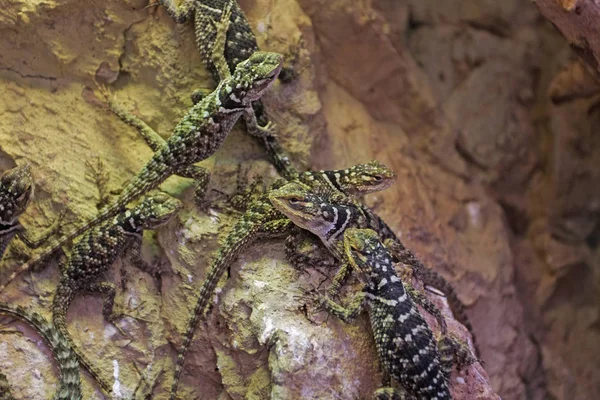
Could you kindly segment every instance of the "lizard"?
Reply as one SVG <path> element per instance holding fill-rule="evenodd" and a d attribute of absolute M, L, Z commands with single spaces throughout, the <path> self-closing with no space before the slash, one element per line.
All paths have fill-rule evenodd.
<path fill-rule="evenodd" d="M 186 23 L 193 15 L 196 43 L 200 53 L 209 71 L 217 82 L 225 77 L 223 71 L 227 70 L 234 70 L 236 65 L 249 57 L 259 49 L 256 38 L 242 9 L 235 0 L 185 0 L 177 7 L 173 0 L 159 0 L 159 3 L 165 7 L 169 15 L 178 23 Z M 293 179 L 299 173 L 291 163 L 289 157 L 279 143 L 274 133 L 274 127 L 271 126 L 267 134 L 255 138 L 262 143 L 278 172 L 286 179 Z M 250 115 L 244 117 L 249 132 L 255 131 L 259 127 L 267 127 L 271 125 L 264 105 L 260 99 L 253 102 L 254 116 Z M 211 56 L 215 45 L 219 40 L 219 25 L 215 30 L 215 22 L 220 18 L 229 20 L 229 27 L 226 31 L 224 55 L 225 62 L 215 63 L 215 59 Z M 292 76 L 284 68 L 279 76 Z M 202 92 L 196 92 L 192 99 L 198 99 Z"/>
<path fill-rule="evenodd" d="M 0 400 L 15 400 L 14 396 L 12 395 L 11 388 L 6 376 L 1 371 L 0 373 Z"/>
<path fill-rule="evenodd" d="M 226 40 L 225 59 L 230 69 L 258 49 L 256 40 L 248 21 L 236 0 L 184 0 L 178 8 L 172 0 L 158 0 L 177 23 L 183 23 L 193 16 L 197 46 L 215 80 L 219 79 L 220 72 L 224 67 L 221 59 L 221 64 L 214 64 L 210 56 L 212 47 L 216 40 L 216 35 L 213 22 L 221 13 L 227 18 L 227 8 L 230 7 L 230 28 L 227 32 Z M 438 273 L 424 266 L 411 251 L 407 249 L 390 227 L 377 215 L 367 208 L 365 212 L 379 225 L 377 230 L 393 253 L 397 261 L 409 266 L 415 275 L 427 285 L 437 288 L 445 294 L 451 307 L 457 318 L 469 331 L 473 333 L 473 327 L 466 313 L 466 307 L 460 300 L 454 288 Z M 266 135 L 257 139 L 262 141 L 274 164 L 282 176 L 290 181 L 300 173 L 289 163 L 289 158 L 273 135 Z M 285 248 L 289 260 L 296 266 L 306 265 L 311 259 L 299 255 L 296 249 L 297 243 L 303 236 L 291 235 Z M 257 120 L 266 125 L 269 120 L 261 100 L 253 103 Z M 474 346 L 479 354 L 475 336 L 473 335 Z"/>
<path fill-rule="evenodd" d="M 378 232 L 386 246 L 391 252 L 396 262 L 408 267 L 414 276 L 426 285 L 434 287 L 444 293 L 456 319 L 471 332 L 473 344 L 476 354 L 480 354 L 473 328 L 466 311 L 466 307 L 458 297 L 455 289 L 445 278 L 435 271 L 424 266 L 418 258 L 408 249 L 404 245 L 382 218 L 369 208 L 355 201 L 351 198 L 345 199 L 337 194 L 336 201 L 342 204 L 346 204 L 356 208 L 366 226 Z M 298 241 L 297 237 L 289 236 L 286 250 L 286 254 L 295 267 L 302 267 L 312 261 L 306 257 L 298 256 L 294 247 Z M 334 293 L 338 290 L 341 283 L 345 278 L 345 274 L 340 274 L 339 279 L 333 282 L 330 293 Z M 345 269 L 346 274 L 350 269 Z"/>
<path fill-rule="evenodd" d="M 60 373 L 60 380 L 58 388 L 53 397 L 54 400 L 77 400 L 82 398 L 79 368 L 79 363 L 76 355 L 69 343 L 69 340 L 51 323 L 45 318 L 38 313 L 21 306 L 0 302 L 0 314 L 4 314 L 12 316 L 25 321 L 34 328 L 43 339 L 52 351 L 54 357 L 59 367 Z M 4 391 L 0 387 L 0 400 Z M 7 385 L 0 385 L 7 389 Z M 9 395 L 8 400 L 13 397 Z"/>
<path fill-rule="evenodd" d="M 298 182 L 292 182 L 269 192 L 268 197 L 274 207 L 284 214 L 298 226 L 309 231 L 318 236 L 333 255 L 342 262 L 342 266 L 336 274 L 328 291 L 329 298 L 335 295 L 339 292 L 341 282 L 347 278 L 351 268 L 351 264 L 345 255 L 344 240 L 344 232 L 350 228 L 367 229 L 373 229 L 383 242 L 377 219 L 373 219 L 365 207 L 361 207 L 355 203 L 349 202 L 337 192 L 333 192 L 323 187 L 314 188 Z M 447 333 L 446 324 L 439 310 L 428 300 L 423 295 L 409 287 L 404 288 L 413 301 L 417 303 L 436 318 L 441 329 L 443 337 L 437 344 L 447 370 L 451 359 L 457 360 L 460 365 L 470 364 L 476 360 L 471 354 L 466 345 L 457 340 Z"/>
<path fill-rule="evenodd" d="M 197 296 L 197 302 L 188 323 L 183 342 L 179 350 L 171 390 L 170 399 L 174 400 L 186 355 L 194 335 L 195 329 L 202 318 L 217 285 L 224 273 L 237 256 L 253 243 L 262 238 L 271 238 L 284 237 L 294 231 L 295 227 L 287 217 L 274 208 L 268 198 L 268 194 L 264 193 L 252 202 L 232 229 L 215 255 Z M 343 170 L 323 171 L 306 171 L 299 174 L 296 180 L 309 185 L 322 185 L 349 195 L 364 194 L 387 188 L 394 182 L 396 177 L 395 173 L 376 160 L 365 164 L 360 164 Z M 279 179 L 270 186 L 269 190 L 273 190 L 287 183 L 286 179 Z"/>
<path fill-rule="evenodd" d="M 7 247 L 15 236 L 17 237 L 31 249 L 37 248 L 49 238 L 56 230 L 57 224 L 39 238 L 34 240 L 28 233 L 19 221 L 19 217 L 27 208 L 33 196 L 34 190 L 34 183 L 30 165 L 27 163 L 4 172 L 0 178 L 0 260 L 1 260 Z"/>
<path fill-rule="evenodd" d="M 358 272 L 364 288 L 350 300 L 347 307 L 341 306 L 325 295 L 314 296 L 320 306 L 346 323 L 352 322 L 366 305 L 379 358 L 384 371 L 383 387 L 377 390 L 373 397 L 379 400 L 403 399 L 412 396 L 420 400 L 438 400 L 451 399 L 448 383 L 448 377 L 432 332 L 408 293 L 402 281 L 395 272 L 392 256 L 380 240 L 378 233 L 370 229 L 349 228 L 344 231 L 343 236 L 344 254 L 352 268 Z M 390 384 L 390 377 L 399 383 L 403 390 L 393 388 Z"/>
<path fill-rule="evenodd" d="M 132 263 L 142 270 L 151 272 L 152 268 L 141 259 L 142 232 L 146 229 L 153 229 L 166 223 L 182 208 L 182 202 L 163 193 L 156 193 L 148 196 L 136 207 L 124 211 L 108 221 L 87 232 L 75 245 L 67 262 L 61 265 L 61 277 L 52 303 L 53 323 L 60 333 L 65 337 L 80 361 L 107 394 L 113 390 L 94 366 L 73 342 L 68 332 L 66 317 L 69 306 L 76 295 L 82 291 L 102 293 L 106 296 L 103 305 L 103 314 L 108 321 L 113 322 L 119 315 L 113 309 L 115 293 L 115 286 L 111 283 L 98 281 L 98 279 L 126 249 L 130 250 Z"/>
<path fill-rule="evenodd" d="M 277 77 L 282 66 L 283 58 L 279 53 L 255 52 L 246 60 L 238 64 L 234 72 L 220 82 L 216 89 L 193 106 L 175 127 L 173 133 L 136 176 L 125 187 L 118 198 L 101 210 L 94 218 L 55 241 L 14 271 L 0 288 L 0 292 L 19 274 L 46 259 L 59 250 L 62 245 L 117 214 L 129 203 L 158 186 L 171 175 L 184 171 L 194 164 L 207 158 L 216 152 L 239 117 L 251 108 L 251 102 L 260 98 L 266 91 Z M 200 168 L 195 175 L 200 187 L 204 189 L 208 183 L 210 173 Z M 215 58 L 224 57 L 216 48 L 213 53 Z"/>
<path fill-rule="evenodd" d="M 335 276 L 328 293 L 332 297 L 337 294 L 342 284 L 351 271 L 350 265 L 344 256 L 343 243 L 343 233 L 346 228 L 366 228 L 375 230 L 384 241 L 380 228 L 380 218 L 374 218 L 374 213 L 364 206 L 352 201 L 348 201 L 347 197 L 323 187 L 311 187 L 299 182 L 291 182 L 269 193 L 269 199 L 275 208 L 284 214 L 298 226 L 316 235 L 337 260 L 341 261 L 341 266 Z M 446 325 L 440 312 L 423 296 L 414 295 L 413 300 L 418 302 L 431 314 L 435 317 L 444 332 Z"/>

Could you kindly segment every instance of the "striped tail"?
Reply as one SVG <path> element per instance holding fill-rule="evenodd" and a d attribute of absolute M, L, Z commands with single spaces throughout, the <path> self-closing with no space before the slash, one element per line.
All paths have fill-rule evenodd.
<path fill-rule="evenodd" d="M 59 367 L 61 376 L 59 388 L 52 399 L 59 400 L 78 400 L 82 398 L 80 377 L 79 370 L 79 363 L 73 349 L 69 344 L 69 340 L 53 325 L 42 316 L 36 312 L 27 310 L 23 307 L 0 302 L 0 313 L 8 314 L 28 322 L 40 335 L 51 349 L 54 357 Z"/>
<path fill-rule="evenodd" d="M 214 291 L 217 284 L 231 262 L 233 262 L 239 253 L 258 238 L 257 232 L 260 228 L 259 224 L 253 224 L 244 219 L 237 223 L 223 245 L 217 253 L 198 295 L 198 300 L 188 324 L 187 329 L 183 343 L 179 350 L 174 373 L 174 378 L 169 399 L 175 400 L 178 384 L 184 363 L 186 354 L 194 336 L 195 330 Z"/>
<path fill-rule="evenodd" d="M 73 353 L 74 353 L 80 364 L 87 370 L 94 380 L 96 380 L 102 389 L 110 396 L 112 392 L 112 386 L 102 378 L 99 370 L 94 367 L 92 362 L 85 356 L 73 341 L 68 331 L 66 319 L 66 313 L 73 296 L 73 291 L 68 291 L 67 293 L 63 293 L 60 287 L 55 295 L 54 304 L 56 304 L 59 300 L 62 308 L 53 307 L 53 323 L 57 330 L 64 339 Z"/>
<path fill-rule="evenodd" d="M 17 268 L 0 287 L 0 293 L 19 275 L 46 260 L 59 250 L 62 246 L 79 236 L 88 230 L 94 228 L 102 222 L 116 215 L 124 209 L 127 204 L 136 199 L 142 195 L 155 188 L 172 174 L 170 166 L 161 161 L 162 156 L 161 152 L 157 152 L 150 161 L 134 179 L 133 181 L 128 184 L 117 200 L 103 209 L 91 220 L 62 237 L 53 241 L 40 253 L 34 256 L 24 264 Z"/>
<path fill-rule="evenodd" d="M 0 371 L 0 400 L 15 400 L 14 396 L 12 395 L 10 386 L 6 376 L 2 373 Z"/>

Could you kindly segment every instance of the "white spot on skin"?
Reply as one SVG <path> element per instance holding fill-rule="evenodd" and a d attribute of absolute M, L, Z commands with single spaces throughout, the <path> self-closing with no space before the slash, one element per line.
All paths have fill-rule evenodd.
<path fill-rule="evenodd" d="M 193 276 L 189 274 L 187 275 L 188 283 L 192 283 L 193 281 Z"/>
<path fill-rule="evenodd" d="M 379 283 L 378 285 L 378 289 L 382 289 L 388 282 L 386 278 L 383 278 Z"/>
<path fill-rule="evenodd" d="M 461 384 L 465 384 L 466 383 L 464 378 L 459 376 L 457 378 L 456 376 L 456 381 Z"/>

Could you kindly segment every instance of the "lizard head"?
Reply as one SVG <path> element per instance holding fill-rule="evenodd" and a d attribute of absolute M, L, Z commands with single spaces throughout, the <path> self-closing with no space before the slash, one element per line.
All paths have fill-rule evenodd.
<path fill-rule="evenodd" d="M 347 205 L 338 202 L 332 203 L 331 197 L 335 194 L 321 193 L 306 185 L 296 182 L 292 182 L 285 185 L 278 189 L 269 192 L 269 198 L 274 207 L 284 214 L 298 226 L 311 232 L 320 237 L 326 245 L 332 236 L 337 236 L 344 229 L 348 222 L 351 215 Z"/>
<path fill-rule="evenodd" d="M 328 174 L 332 173 L 337 182 L 339 187 L 346 193 L 353 195 L 365 194 L 386 189 L 394 183 L 396 179 L 396 175 L 390 168 L 375 160 L 365 164 L 359 164 L 342 171 L 332 171 Z"/>
<path fill-rule="evenodd" d="M 164 193 L 159 192 L 146 197 L 140 205 L 134 208 L 132 217 L 138 216 L 140 220 L 139 225 L 145 229 L 151 229 L 167 223 L 184 205 L 178 200 Z"/>
<path fill-rule="evenodd" d="M 382 245 L 378 234 L 374 230 L 368 229 L 349 228 L 344 233 L 344 249 L 347 259 L 354 268 L 360 271 L 367 272 L 371 270 L 373 257 L 381 253 L 381 249 Z"/>
<path fill-rule="evenodd" d="M 229 94 L 229 98 L 233 101 L 246 105 L 253 101 L 258 100 L 276 79 L 280 72 L 283 64 L 283 55 L 276 53 L 259 51 L 254 53 L 247 59 L 237 65 L 235 70 L 232 75 L 230 84 L 225 86 Z"/>
<path fill-rule="evenodd" d="M 27 207 L 33 195 L 34 187 L 33 182 L 33 178 L 29 164 L 25 164 L 11 169 L 5 172 L 0 178 L 0 222 L 13 222 Z"/>

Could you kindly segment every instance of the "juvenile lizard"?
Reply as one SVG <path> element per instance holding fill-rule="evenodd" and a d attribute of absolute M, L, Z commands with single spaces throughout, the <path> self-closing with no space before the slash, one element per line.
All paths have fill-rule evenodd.
<path fill-rule="evenodd" d="M 100 373 L 74 343 L 68 332 L 66 317 L 69 306 L 76 295 L 82 291 L 102 293 L 106 296 L 103 305 L 103 314 L 107 320 L 113 323 L 118 314 L 113 311 L 115 288 L 112 283 L 104 282 L 98 282 L 98 279 L 126 249 L 130 250 L 132 263 L 142 270 L 151 272 L 152 268 L 142 260 L 140 251 L 141 247 L 143 230 L 155 228 L 168 222 L 179 210 L 182 206 L 181 202 L 163 193 L 157 193 L 148 196 L 137 206 L 129 210 L 124 211 L 108 221 L 89 231 L 75 245 L 66 265 L 61 265 L 61 278 L 54 297 L 52 308 L 54 325 L 68 341 L 81 363 L 99 383 L 103 390 L 110 394 L 112 389 L 110 384 L 102 379 Z"/>
<path fill-rule="evenodd" d="M 34 192 L 34 184 L 30 166 L 28 163 L 11 169 L 3 173 L 0 179 L 0 261 L 12 239 L 16 236 L 30 248 L 37 248 L 55 232 L 55 227 L 50 228 L 48 232 L 35 240 L 30 237 L 18 220 L 19 216 L 25 211 L 29 204 Z"/>
<path fill-rule="evenodd" d="M 173 134 L 125 188 L 117 199 L 101 211 L 93 219 L 54 242 L 44 250 L 17 269 L 0 288 L 0 291 L 20 273 L 44 260 L 60 249 L 62 245 L 120 212 L 127 204 L 156 187 L 170 176 L 184 170 L 193 164 L 209 157 L 218 149 L 237 120 L 251 106 L 251 102 L 261 97 L 276 78 L 282 66 L 282 56 L 276 53 L 256 52 L 247 60 L 239 64 L 234 72 L 229 78 L 222 80 L 214 91 L 192 107 L 175 128 Z M 205 187 L 210 176 L 207 171 L 201 170 L 203 175 L 196 177 L 201 187 Z"/>
<path fill-rule="evenodd" d="M 173 0 L 160 0 L 159 3 L 163 5 L 171 17 L 178 23 L 185 23 L 193 15 L 196 40 L 198 49 L 214 79 L 218 81 L 225 78 L 224 71 L 229 70 L 233 71 L 238 63 L 243 61 L 259 50 L 256 38 L 244 13 L 235 0 L 185 0 L 177 7 Z M 255 138 L 265 146 L 266 150 L 279 173 L 286 179 L 293 179 L 299 173 L 291 164 L 289 157 L 280 145 L 273 132 L 274 128 L 270 126 L 269 118 L 261 100 L 253 101 L 254 116 L 248 114 L 244 118 L 248 129 L 251 134 L 261 127 L 271 127 L 264 135 Z M 219 37 L 224 25 L 216 25 L 214 21 L 230 20 L 229 27 L 225 31 L 224 52 L 225 62 L 216 63 L 213 55 L 215 44 L 219 45 L 223 40 Z"/>
<path fill-rule="evenodd" d="M 346 259 L 357 272 L 364 287 L 349 303 L 347 308 L 340 306 L 327 296 L 317 296 L 317 300 L 322 307 L 347 323 L 351 323 L 367 304 L 375 344 L 384 373 L 384 386 L 375 392 L 374 398 L 379 400 L 388 399 L 403 399 L 409 397 L 403 392 L 390 386 L 390 376 L 399 383 L 408 394 L 420 400 L 436 400 L 451 399 L 446 373 L 432 332 L 408 294 L 403 283 L 395 271 L 392 256 L 379 239 L 377 232 L 369 229 L 348 228 L 344 232 L 344 251 Z"/>
<path fill-rule="evenodd" d="M 47 320 L 37 312 L 31 311 L 21 306 L 17 306 L 6 303 L 0 302 L 0 314 L 10 315 L 23 320 L 33 327 L 40 335 L 50 348 L 59 367 L 60 373 L 60 379 L 59 386 L 53 397 L 56 400 L 77 400 L 82 398 L 79 368 L 79 363 L 75 354 L 67 338 Z M 0 389 L 0 399 L 4 398 L 1 395 L 4 390 Z M 9 399 L 13 397 L 6 397 Z"/>
<path fill-rule="evenodd" d="M 359 216 L 358 220 L 363 226 L 377 231 L 385 245 L 390 250 L 396 261 L 410 268 L 413 274 L 426 285 L 431 286 L 443 292 L 457 320 L 471 332 L 473 344 L 477 355 L 480 354 L 471 323 L 466 312 L 466 308 L 459 298 L 453 286 L 435 271 L 424 266 L 411 251 L 406 248 L 385 221 L 369 208 L 351 198 L 345 198 L 335 194 L 335 200 L 329 199 L 341 205 L 345 204 L 355 208 Z M 294 246 L 298 239 L 293 236 L 289 236 L 286 251 L 291 262 L 297 266 L 303 266 L 308 263 L 295 253 Z M 331 294 L 338 290 L 346 275 L 342 274 L 332 283 Z M 328 190 L 319 190 L 324 194 Z M 342 271 L 349 272 L 349 268 Z"/>
<path fill-rule="evenodd" d="M 312 188 L 299 182 L 292 182 L 269 192 L 269 199 L 275 208 L 284 214 L 298 226 L 317 235 L 334 256 L 342 262 L 342 266 L 334 278 L 328 293 L 331 297 L 338 293 L 341 282 L 346 279 L 350 271 L 351 265 L 345 253 L 344 242 L 344 232 L 349 228 L 368 229 L 375 229 L 381 241 L 381 233 L 377 230 L 378 226 L 377 219 L 373 220 L 369 214 L 365 212 L 365 207 L 357 206 L 335 192 L 320 188 Z M 475 360 L 463 344 L 446 334 L 446 323 L 438 309 L 423 296 L 416 291 L 406 288 L 409 296 L 436 318 L 444 336 L 439 345 L 444 357 L 444 363 L 448 365 L 448 360 L 451 356 L 461 361 L 461 364 L 468 364 Z"/>
<path fill-rule="evenodd" d="M 0 371 L 0 400 L 15 400 L 14 396 L 12 395 L 11 388 L 6 376 L 2 373 Z"/>
<path fill-rule="evenodd" d="M 292 182 L 269 192 L 269 199 L 275 208 L 284 214 L 298 226 L 315 234 L 342 265 L 338 271 L 329 290 L 330 297 L 336 295 L 341 285 L 351 272 L 351 268 L 344 254 L 343 233 L 347 228 L 373 229 L 381 236 L 379 223 L 380 219 L 374 219 L 368 208 L 363 206 L 356 202 L 348 201 L 347 197 L 323 187 L 313 187 L 297 182 Z M 416 301 L 435 317 L 445 334 L 446 324 L 438 309 L 423 296 L 419 296 L 415 291 L 410 293 Z"/>
<path fill-rule="evenodd" d="M 274 208 L 268 198 L 267 194 L 263 194 L 249 205 L 246 211 L 232 229 L 222 245 L 217 252 L 212 262 L 202 286 L 199 291 L 197 303 L 188 324 L 183 342 L 179 350 L 174 374 L 174 378 L 169 399 L 174 400 L 185 357 L 193 338 L 196 327 L 201 319 L 219 281 L 230 264 L 250 245 L 260 239 L 269 238 L 283 237 L 294 231 L 295 227 L 290 220 Z M 376 161 L 365 164 L 360 164 L 344 170 L 324 171 L 307 171 L 300 174 L 297 181 L 314 186 L 322 186 L 351 195 L 361 193 L 367 193 L 388 188 L 394 181 L 397 175 L 382 164 Z M 271 185 L 270 190 L 280 187 L 288 182 L 281 179 Z"/>
<path fill-rule="evenodd" d="M 194 20 L 197 46 L 215 80 L 219 80 L 219 71 L 223 70 L 223 62 L 219 66 L 212 61 L 211 52 L 217 37 L 214 21 L 228 12 L 226 8 L 231 7 L 231 23 L 226 37 L 225 58 L 230 69 L 234 68 L 236 64 L 258 50 L 257 42 L 247 19 L 236 0 L 184 0 L 178 8 L 172 0 L 159 0 L 166 8 L 171 17 L 178 23 L 183 23 L 193 16 Z M 445 294 L 452 309 L 459 321 L 473 333 L 472 325 L 466 313 L 464 304 L 460 301 L 454 288 L 443 277 L 433 270 L 425 267 L 403 244 L 387 224 L 377 215 L 367 208 L 366 211 L 378 226 L 377 230 L 398 261 L 410 267 L 415 275 L 426 284 L 440 290 Z M 256 139 L 263 142 L 275 166 L 283 177 L 291 181 L 299 173 L 291 164 L 288 156 L 271 133 Z M 291 236 L 286 249 L 291 262 L 298 266 L 308 263 L 308 258 L 298 255 L 294 247 L 294 242 L 303 236 L 295 237 Z M 257 122 L 266 127 L 269 121 L 261 100 L 253 103 Z M 473 335 L 473 342 L 478 354 L 477 344 Z"/>

